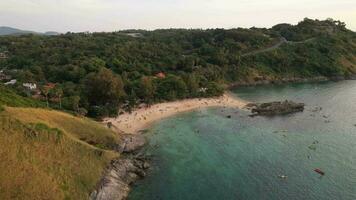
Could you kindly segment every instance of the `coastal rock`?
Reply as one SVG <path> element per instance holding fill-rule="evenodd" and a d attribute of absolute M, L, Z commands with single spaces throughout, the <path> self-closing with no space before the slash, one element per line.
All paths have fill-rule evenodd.
<path fill-rule="evenodd" d="M 350 75 L 346 78 L 349 80 L 356 80 L 356 74 L 351 74 L 353 75 Z"/>
<path fill-rule="evenodd" d="M 247 103 L 245 106 L 246 109 L 251 109 L 258 106 L 258 104 L 254 103 Z"/>
<path fill-rule="evenodd" d="M 121 158 L 112 161 L 109 167 L 106 171 L 105 176 L 101 180 L 94 191 L 91 194 L 89 200 L 122 200 L 126 199 L 129 193 L 130 189 L 130 184 L 146 175 L 144 170 L 148 168 L 149 166 L 145 159 L 141 158 Z"/>
<path fill-rule="evenodd" d="M 286 101 L 281 102 L 279 101 L 264 103 L 260 104 L 255 104 L 257 105 L 253 107 L 251 111 L 253 115 L 253 116 L 258 115 L 271 116 L 276 115 L 280 115 L 298 112 L 302 112 L 304 110 L 304 106 L 306 106 L 302 103 L 294 103 L 296 102 L 286 100 Z"/>
<path fill-rule="evenodd" d="M 122 142 L 120 145 L 120 152 L 125 153 L 130 153 L 142 148 L 145 145 L 146 141 L 145 137 L 142 135 L 136 135 L 126 134 L 124 135 L 123 136 Z"/>
<path fill-rule="evenodd" d="M 102 178 L 97 185 L 94 191 L 90 195 L 90 200 L 122 200 L 127 199 L 130 189 L 130 185 L 139 179 L 146 176 L 146 171 L 150 166 L 148 162 L 148 158 L 140 151 L 146 142 L 144 136 L 140 135 L 123 134 L 122 137 L 122 142 L 118 146 L 117 150 L 121 153 L 125 153 L 118 158 L 111 161 L 110 165 L 107 168 Z"/>

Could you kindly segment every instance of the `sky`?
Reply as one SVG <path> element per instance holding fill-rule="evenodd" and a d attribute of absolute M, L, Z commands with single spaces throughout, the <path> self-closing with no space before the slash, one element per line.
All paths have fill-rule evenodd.
<path fill-rule="evenodd" d="M 88 31 L 93 32 L 122 30 L 127 29 L 142 29 L 175 28 L 230 28 L 243 27 L 247 28 L 252 27 L 270 27 L 279 23 L 289 23 L 294 24 L 306 17 L 314 19 L 325 19 L 330 17 L 339 20 L 344 21 L 349 29 L 356 31 L 356 0 L 0 0 L 0 26 L 9 26 L 22 29 L 35 31 L 80 32 Z"/>

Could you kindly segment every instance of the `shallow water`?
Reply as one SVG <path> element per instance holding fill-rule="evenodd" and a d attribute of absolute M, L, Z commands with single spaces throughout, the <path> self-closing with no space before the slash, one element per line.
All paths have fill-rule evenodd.
<path fill-rule="evenodd" d="M 259 102 L 288 99 L 306 103 L 306 110 L 302 113 L 298 113 L 280 117 L 258 117 L 250 118 L 247 111 L 227 108 L 211 108 L 183 114 L 160 121 L 151 128 L 147 136 L 151 139 L 147 148 L 147 153 L 153 155 L 153 166 L 148 176 L 134 186 L 129 199 L 134 200 L 162 199 L 167 200 L 182 199 L 186 200 L 195 199 L 303 199 L 356 199 L 356 81 L 345 81 L 334 83 L 312 84 L 297 84 L 282 86 L 266 86 L 245 88 L 234 91 L 237 96 L 250 101 Z M 326 176 L 321 176 L 313 171 L 317 167 L 325 172 Z M 322 111 L 312 112 L 316 106 L 322 107 Z M 288 179 L 281 179 L 278 175 L 287 175 Z M 227 118 L 231 114 L 231 119 Z"/>

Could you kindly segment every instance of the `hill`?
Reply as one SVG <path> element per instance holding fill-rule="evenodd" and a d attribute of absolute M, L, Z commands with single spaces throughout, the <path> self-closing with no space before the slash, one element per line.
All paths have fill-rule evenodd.
<path fill-rule="evenodd" d="M 49 83 L 55 83 L 56 87 L 41 99 L 47 99 L 52 107 L 65 109 L 87 114 L 92 117 L 99 117 L 117 114 L 118 109 L 129 110 L 143 103 L 149 104 L 187 98 L 217 96 L 223 94 L 224 86 L 282 82 L 313 79 L 317 77 L 324 79 L 340 79 L 353 77 L 356 73 L 356 33 L 347 29 L 344 23 L 333 19 L 315 20 L 307 18 L 297 24 L 279 24 L 271 28 L 227 29 L 161 29 L 152 31 L 132 30 L 108 33 L 69 33 L 53 37 L 46 37 L 39 35 L 25 35 L 18 37 L 8 36 L 0 38 L 0 48 L 7 54 L 0 61 L 0 68 L 5 68 L 19 83 L 28 82 L 38 83 L 42 87 Z M 22 85 L 14 85 L 18 90 Z"/>
<path fill-rule="evenodd" d="M 11 35 L 22 35 L 29 34 L 46 35 L 57 35 L 61 34 L 57 32 L 49 32 L 41 33 L 32 31 L 24 30 L 19 29 L 10 27 L 2 26 L 0 26 L 0 36 Z"/>
<path fill-rule="evenodd" d="M 35 32 L 22 30 L 10 27 L 1 26 L 0 29 L 0 35 L 14 35 L 29 34 L 38 34 Z"/>
<path fill-rule="evenodd" d="M 111 160 L 119 156 L 114 150 L 116 144 L 120 139 L 118 135 L 94 121 L 84 118 L 79 118 L 66 113 L 40 108 L 9 107 L 7 99 L 2 99 L 3 108 L 0 114 L 0 143 L 1 147 L 0 152 L 0 199 L 88 199 L 90 193 L 95 187 Z M 7 96 L 12 95 L 16 100 L 16 106 L 26 106 L 33 105 L 33 100 L 14 95 L 10 92 L 0 88 L 0 97 Z"/>

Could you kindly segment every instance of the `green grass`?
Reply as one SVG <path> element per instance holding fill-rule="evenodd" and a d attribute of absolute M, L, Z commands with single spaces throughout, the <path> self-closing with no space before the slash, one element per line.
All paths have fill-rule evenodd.
<path fill-rule="evenodd" d="M 58 128 L 62 130 L 69 136 L 75 139 L 78 139 L 85 142 L 104 149 L 111 150 L 113 149 L 120 139 L 119 135 L 115 133 L 109 129 L 104 127 L 104 125 L 94 121 L 87 118 L 80 118 L 66 113 L 53 110 L 49 110 L 40 108 L 22 108 L 6 107 L 6 113 L 7 113 L 24 123 L 42 123 L 47 125 L 53 128 Z"/>
<path fill-rule="evenodd" d="M 44 103 L 30 98 L 23 97 L 18 95 L 13 91 L 5 86 L 0 85 L 0 105 L 5 105 L 15 107 L 43 107 L 45 106 Z"/>
<path fill-rule="evenodd" d="M 21 108 L 5 107 L 0 116 L 0 199 L 88 199 L 90 193 L 100 179 L 105 168 L 110 162 L 114 158 L 119 156 L 119 154 L 110 150 L 112 144 L 120 140 L 119 136 L 114 133 L 100 124 L 91 120 L 84 118 L 78 118 L 65 113 L 50 110 L 34 108 Z M 88 141 L 93 141 L 93 145 L 89 144 Z"/>

